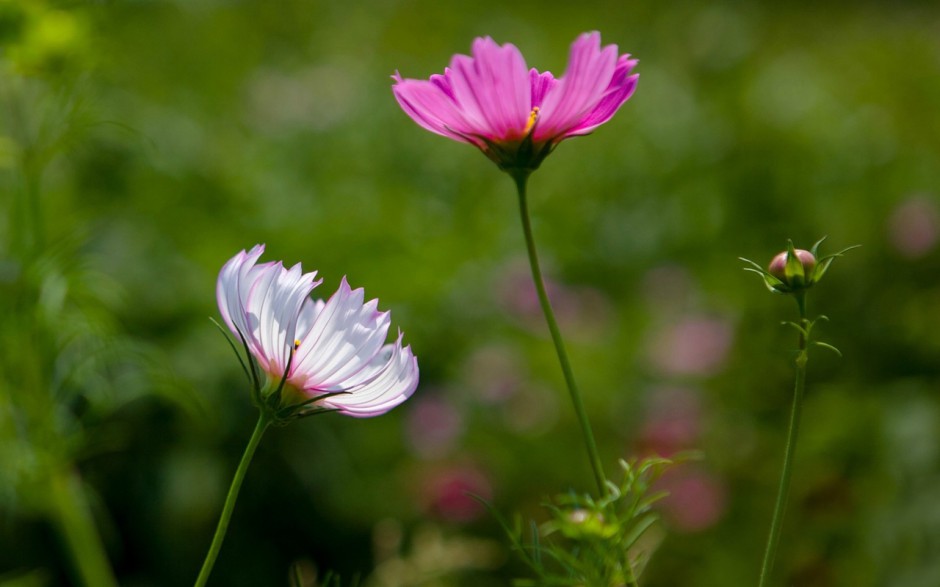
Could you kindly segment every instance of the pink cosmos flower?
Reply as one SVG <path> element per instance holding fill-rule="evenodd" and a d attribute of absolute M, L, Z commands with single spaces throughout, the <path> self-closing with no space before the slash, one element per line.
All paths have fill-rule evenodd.
<path fill-rule="evenodd" d="M 377 311 L 377 299 L 364 303 L 364 290 L 350 288 L 344 277 L 338 289 L 328 301 L 314 300 L 308 296 L 323 280 L 315 280 L 316 272 L 304 273 L 299 263 L 286 270 L 280 262 L 257 264 L 265 245 L 257 245 L 248 252 L 241 251 L 223 266 L 217 282 L 217 300 L 222 317 L 229 328 L 243 342 L 260 369 L 269 376 L 266 391 L 256 390 L 261 400 L 267 402 L 275 394 L 274 409 L 281 410 L 286 406 L 291 416 L 299 409 L 302 416 L 323 407 L 356 417 L 369 417 L 383 414 L 406 400 L 416 389 L 419 374 L 417 362 L 409 346 L 402 347 L 400 332 L 394 344 L 385 344 L 390 323 L 390 313 Z"/>
<path fill-rule="evenodd" d="M 504 170 L 534 170 L 559 142 L 569 137 L 587 134 L 610 119 L 623 103 L 633 94 L 639 76 L 629 74 L 638 62 L 627 54 L 619 55 L 617 45 L 601 46 L 600 33 L 584 33 L 573 43 L 566 73 L 557 79 L 549 72 L 528 70 L 521 52 L 512 44 L 498 45 L 489 37 L 475 39 L 472 48 L 473 56 L 455 55 L 442 75 L 434 75 L 428 80 L 403 79 L 396 71 L 393 92 L 404 111 L 419 125 L 432 132 L 477 146 Z"/>

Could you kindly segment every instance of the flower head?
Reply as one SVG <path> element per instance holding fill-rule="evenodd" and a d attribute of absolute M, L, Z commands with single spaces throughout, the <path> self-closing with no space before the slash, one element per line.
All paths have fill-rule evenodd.
<path fill-rule="evenodd" d="M 377 299 L 364 303 L 363 289 L 350 289 L 344 277 L 337 291 L 326 301 L 310 299 L 309 295 L 323 280 L 316 280 L 316 272 L 303 273 L 299 263 L 287 270 L 280 262 L 256 263 L 264 250 L 264 245 L 257 245 L 248 252 L 242 251 L 224 265 L 217 281 L 217 300 L 224 322 L 246 347 L 253 372 L 256 364 L 267 376 L 267 384 L 263 390 L 256 384 L 256 401 L 273 409 L 280 419 L 314 413 L 323 407 L 356 417 L 381 415 L 406 400 L 415 390 L 418 380 L 417 362 L 409 346 L 402 347 L 400 332 L 394 344 L 385 344 L 390 323 L 390 313 L 377 311 Z"/>
<path fill-rule="evenodd" d="M 419 125 L 438 134 L 475 145 L 505 171 L 534 170 L 559 142 L 569 137 L 587 134 L 610 119 L 622 104 L 633 94 L 639 75 L 629 73 L 637 63 L 627 54 L 619 55 L 617 45 L 601 46 L 600 33 L 584 33 L 573 43 L 566 73 L 557 79 L 549 72 L 528 69 L 520 51 L 512 44 L 499 45 L 488 37 L 475 39 L 471 56 L 455 55 L 442 75 L 434 75 L 428 80 L 404 79 L 396 72 L 393 93 L 404 111 Z"/>

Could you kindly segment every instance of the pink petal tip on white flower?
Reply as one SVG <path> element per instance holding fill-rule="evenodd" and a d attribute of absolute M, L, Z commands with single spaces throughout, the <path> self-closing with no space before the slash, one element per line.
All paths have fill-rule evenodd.
<path fill-rule="evenodd" d="M 477 146 L 504 170 L 534 170 L 559 142 L 569 137 L 587 134 L 610 119 L 635 90 L 639 75 L 631 73 L 637 62 L 627 54 L 620 54 L 616 45 L 601 46 L 600 33 L 592 32 L 580 35 L 573 43 L 565 75 L 557 79 L 549 72 L 528 69 L 520 51 L 512 44 L 499 45 L 489 37 L 477 38 L 472 45 L 472 56 L 455 55 L 442 75 L 433 75 L 427 80 L 405 79 L 395 72 L 393 92 L 402 109 L 419 125 L 432 132 Z"/>
<path fill-rule="evenodd" d="M 409 346 L 403 347 L 400 331 L 394 343 L 385 344 L 390 324 L 390 314 L 377 309 L 377 299 L 365 303 L 363 289 L 351 289 L 344 277 L 337 291 L 326 301 L 310 299 L 310 294 L 323 280 L 316 280 L 316 272 L 303 273 L 299 263 L 287 270 L 280 261 L 257 264 L 265 245 L 257 245 L 249 251 L 241 251 L 223 266 L 217 281 L 217 300 L 223 320 L 239 340 L 243 339 L 251 355 L 275 387 L 284 379 L 284 405 L 294 405 L 323 397 L 311 405 L 358 417 L 369 417 L 383 414 L 406 400 L 416 389 L 419 376 L 417 362 Z"/>

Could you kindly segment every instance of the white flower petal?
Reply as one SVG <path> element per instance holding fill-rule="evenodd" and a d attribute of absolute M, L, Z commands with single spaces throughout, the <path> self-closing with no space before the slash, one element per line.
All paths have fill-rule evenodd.
<path fill-rule="evenodd" d="M 394 344 L 384 345 L 390 323 L 390 313 L 377 310 L 378 300 L 365 301 L 363 289 L 351 290 L 344 276 L 339 288 L 327 302 L 310 300 L 309 295 L 323 280 L 315 280 L 316 272 L 304 274 L 299 263 L 286 270 L 281 262 L 257 263 L 264 250 L 264 245 L 257 245 L 248 252 L 242 250 L 223 266 L 217 281 L 217 299 L 223 319 L 234 334 L 243 336 L 251 354 L 272 379 L 280 379 L 293 351 L 294 357 L 288 377 L 289 385 L 313 397 L 334 391 L 349 392 L 324 400 L 323 404 L 350 416 L 367 417 L 382 414 L 404 401 L 414 392 L 418 381 L 417 362 L 409 347 L 401 348 L 401 333 Z"/>
<path fill-rule="evenodd" d="M 273 279 L 267 282 L 267 293 L 263 296 L 259 295 L 258 318 L 261 326 L 258 332 L 259 341 L 265 356 L 273 359 L 270 369 L 276 374 L 283 373 L 294 346 L 296 325 L 301 309 L 311 290 L 315 287 L 314 283 L 315 273 L 303 274 L 299 263 L 287 271 L 279 263 L 268 270 Z"/>
<path fill-rule="evenodd" d="M 234 333 L 241 331 L 242 335 L 247 337 L 250 333 L 245 314 L 243 301 L 250 286 L 244 278 L 253 265 L 264 251 L 264 245 L 260 244 L 254 247 L 247 253 L 243 250 L 226 263 L 220 272 L 217 284 L 217 299 L 220 311 L 224 321 Z"/>
<path fill-rule="evenodd" d="M 380 350 L 385 341 L 390 322 L 389 313 L 377 311 L 377 300 L 363 304 L 364 293 L 362 289 L 351 290 L 344 277 L 339 288 L 326 304 L 319 314 L 306 338 L 302 340 L 295 357 L 295 381 L 308 390 L 328 390 L 348 387 L 343 380 L 364 368 Z"/>
<path fill-rule="evenodd" d="M 293 337 L 301 307 L 309 294 L 321 281 L 315 281 L 316 272 L 303 274 L 299 264 L 287 271 L 279 261 L 257 265 L 257 261 L 264 249 L 263 245 L 257 245 L 248 254 L 243 251 L 234 257 L 223 268 L 218 279 L 217 294 L 220 310 L 226 323 L 237 337 L 239 331 L 245 338 L 250 351 L 262 368 L 269 373 L 279 377 L 286 366 L 286 362 L 294 342 Z"/>
<path fill-rule="evenodd" d="M 386 345 L 370 365 L 371 378 L 348 391 L 348 393 L 332 397 L 323 401 L 324 405 L 334 408 L 347 415 L 358 417 L 370 417 L 383 414 L 405 401 L 416 389 L 419 377 L 417 361 L 409 346 L 402 348 L 400 334 L 395 344 Z"/>
<path fill-rule="evenodd" d="M 295 332 L 295 336 L 302 341 L 307 337 L 317 317 L 325 306 L 324 300 L 314 300 L 308 297 L 303 304 L 297 322 Z"/>

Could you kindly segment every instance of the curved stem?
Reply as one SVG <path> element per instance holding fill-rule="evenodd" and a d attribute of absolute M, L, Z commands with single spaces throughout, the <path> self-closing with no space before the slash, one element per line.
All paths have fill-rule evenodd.
<path fill-rule="evenodd" d="M 528 171 L 517 171 L 512 174 L 517 186 L 520 212 L 531 270 L 540 304 L 553 340 L 557 355 L 580 426 L 599 493 L 602 497 L 606 492 L 606 480 L 589 421 L 569 361 L 563 339 L 546 292 L 539 263 L 528 210 L 526 188 Z"/>
<path fill-rule="evenodd" d="M 759 587 L 765 587 L 768 583 L 781 533 L 783 517 L 786 508 L 792 472 L 792 467 L 798 436 L 806 378 L 806 367 L 808 359 L 806 337 L 802 331 L 799 335 L 799 351 L 795 362 L 796 372 L 793 401 L 791 409 L 789 428 L 786 444 L 783 466 L 767 544 L 760 574 Z M 806 318 L 804 295 L 800 294 L 797 298 L 800 314 L 800 326 L 805 330 L 808 325 Z"/>
<path fill-rule="evenodd" d="M 202 587 L 206 584 L 222 545 L 241 486 L 249 465 L 263 434 L 271 422 L 269 417 L 262 411 L 244 453 L 236 471 L 231 485 L 211 544 L 200 572 L 195 583 L 195 587 Z"/>

